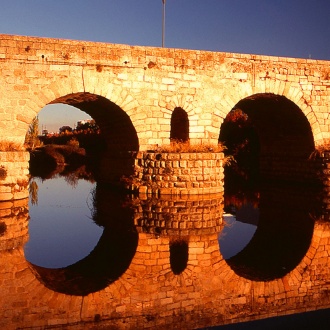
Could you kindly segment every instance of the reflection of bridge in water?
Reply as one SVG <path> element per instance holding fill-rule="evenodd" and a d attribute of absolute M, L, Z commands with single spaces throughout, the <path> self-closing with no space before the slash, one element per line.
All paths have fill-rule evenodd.
<path fill-rule="evenodd" d="M 0 261 L 1 265 L 0 286 L 1 327 L 6 329 L 71 325 L 70 329 L 93 326 L 97 321 L 100 326 L 115 326 L 119 328 L 192 328 L 243 321 L 330 307 L 330 265 L 328 252 L 330 243 L 330 225 L 320 207 L 314 203 L 315 193 L 291 189 L 263 189 L 260 194 L 260 221 L 255 235 L 245 249 L 229 260 L 225 260 L 220 253 L 218 238 L 222 225 L 223 196 L 215 195 L 182 199 L 170 198 L 126 201 L 110 195 L 98 186 L 96 194 L 96 212 L 93 219 L 104 226 L 104 232 L 98 244 L 88 257 L 64 269 L 45 269 L 30 264 L 24 259 L 23 245 L 28 240 L 28 200 L 11 203 L 1 203 Z"/>

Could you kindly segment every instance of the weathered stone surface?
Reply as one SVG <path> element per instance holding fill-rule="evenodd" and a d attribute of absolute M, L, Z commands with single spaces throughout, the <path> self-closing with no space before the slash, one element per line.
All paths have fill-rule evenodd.
<path fill-rule="evenodd" d="M 6 152 L 0 152 L 0 201 L 14 200 L 23 199 L 28 197 L 28 191 L 29 173 L 28 169 L 29 165 L 29 152 L 22 151 L 10 152 L 12 151 Z"/>
<path fill-rule="evenodd" d="M 220 126 L 229 111 L 243 98 L 260 93 L 271 93 L 284 96 L 295 103 L 309 120 L 316 145 L 330 137 L 330 119 L 328 115 L 329 93 L 329 62 L 325 61 L 241 54 L 131 46 L 67 40 L 6 35 L 0 35 L 0 90 L 1 94 L 0 109 L 3 110 L 1 122 L 8 124 L 1 126 L 0 136 L 12 141 L 22 143 L 29 124 L 34 116 L 48 103 L 62 102 L 76 106 L 88 98 L 86 93 L 106 98 L 120 107 L 129 117 L 136 131 L 141 151 L 157 145 L 169 143 L 172 111 L 178 106 L 188 113 L 190 140 L 197 143 L 216 143 L 219 135 Z M 106 116 L 111 116 L 111 111 L 98 117 L 96 106 L 87 111 L 101 123 Z M 90 98 L 89 102 L 93 103 L 96 99 Z"/>
<path fill-rule="evenodd" d="M 140 173 L 139 178 L 139 191 L 148 194 L 154 194 L 159 196 L 166 195 L 179 195 L 212 194 L 223 193 L 223 168 L 220 164 L 224 158 L 224 154 L 211 152 L 207 153 L 200 153 L 196 152 L 192 153 L 156 153 L 141 152 L 141 156 L 135 162 L 135 172 Z M 159 158 L 163 162 L 155 162 L 151 159 Z M 158 170 L 166 165 L 164 169 Z"/>

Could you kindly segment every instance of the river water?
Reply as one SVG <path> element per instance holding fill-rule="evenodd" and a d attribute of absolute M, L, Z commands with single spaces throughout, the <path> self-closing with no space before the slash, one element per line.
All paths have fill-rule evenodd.
<path fill-rule="evenodd" d="M 29 210 L 30 214 L 29 229 L 29 240 L 25 246 L 24 250 L 26 259 L 30 262 L 43 267 L 54 268 L 66 267 L 86 257 L 94 248 L 97 244 L 104 229 L 93 222 L 91 213 L 92 207 L 92 194 L 95 184 L 85 180 L 79 180 L 73 185 L 66 181 L 64 177 L 57 177 L 49 180 L 34 179 L 38 186 L 38 201 L 33 203 L 30 199 Z"/>
<path fill-rule="evenodd" d="M 207 196 L 190 199 L 165 198 L 141 200 L 135 196 L 121 195 L 93 181 L 72 176 L 57 175 L 48 179 L 32 178 L 27 216 L 14 216 L 16 222 L 22 221 L 22 228 L 28 223 L 28 236 L 24 236 L 23 250 L 13 245 L 8 220 L 4 217 L 2 223 L 8 222 L 0 238 L 8 242 L 2 254 L 3 271 L 0 275 L 2 316 L 1 326 L 13 330 L 12 322 L 22 328 L 40 329 L 56 327 L 71 329 L 137 329 L 142 328 L 165 329 L 197 329 L 214 327 L 228 329 L 294 328 L 312 324 L 314 329 L 326 329 L 324 322 L 330 320 L 328 310 L 330 303 L 330 264 L 329 260 L 330 230 L 328 219 L 317 193 L 312 187 L 299 187 L 267 185 L 256 191 L 245 193 L 241 190 L 222 196 Z"/>
<path fill-rule="evenodd" d="M 93 212 L 93 192 L 97 183 L 81 179 L 76 181 L 73 186 L 65 177 L 58 176 L 54 178 L 45 180 L 38 178 L 34 179 L 38 187 L 38 202 L 30 200 L 29 209 L 30 216 L 29 227 L 29 239 L 24 249 L 26 259 L 36 265 L 49 268 L 59 268 L 71 265 L 87 256 L 97 244 L 103 232 L 103 227 L 95 223 L 92 218 Z M 228 259 L 244 249 L 251 239 L 256 231 L 258 219 L 258 208 L 254 208 L 252 204 L 247 201 L 245 205 L 234 214 L 224 213 L 224 227 L 219 236 L 220 250 L 224 258 Z"/>

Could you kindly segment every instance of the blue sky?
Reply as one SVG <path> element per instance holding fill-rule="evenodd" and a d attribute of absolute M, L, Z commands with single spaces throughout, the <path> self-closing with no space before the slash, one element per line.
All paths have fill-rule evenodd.
<path fill-rule="evenodd" d="M 330 60 L 330 0 L 166 0 L 165 47 L 257 54 Z M 0 0 L 0 33 L 105 42 L 147 46 L 161 46 L 162 34 L 162 0 Z M 68 125 L 76 119 L 72 112 Z"/>

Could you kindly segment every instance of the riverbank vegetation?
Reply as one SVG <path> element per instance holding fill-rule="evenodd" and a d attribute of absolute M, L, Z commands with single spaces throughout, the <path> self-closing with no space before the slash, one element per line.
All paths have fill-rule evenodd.
<path fill-rule="evenodd" d="M 165 145 L 159 146 L 154 150 L 155 152 L 164 153 L 191 153 L 198 152 L 196 153 L 213 152 L 223 152 L 225 148 L 223 144 L 220 143 L 216 145 L 212 144 L 192 144 L 188 141 L 183 142 L 178 140 L 173 140 L 169 145 Z"/>
<path fill-rule="evenodd" d="M 5 140 L 1 140 L 0 143 L 0 152 L 17 151 L 21 151 L 25 150 L 24 146 L 14 142 Z"/>
<path fill-rule="evenodd" d="M 91 172 L 87 167 L 92 167 L 95 163 L 99 155 L 105 148 L 105 142 L 100 130 L 93 120 L 85 123 L 79 124 L 74 130 L 67 126 L 60 128 L 58 133 L 38 135 L 38 119 L 32 121 L 25 140 L 25 147 L 30 153 L 30 175 L 45 178 L 49 177 L 57 173 L 77 171 L 79 168 L 84 167 L 83 173 Z"/>

